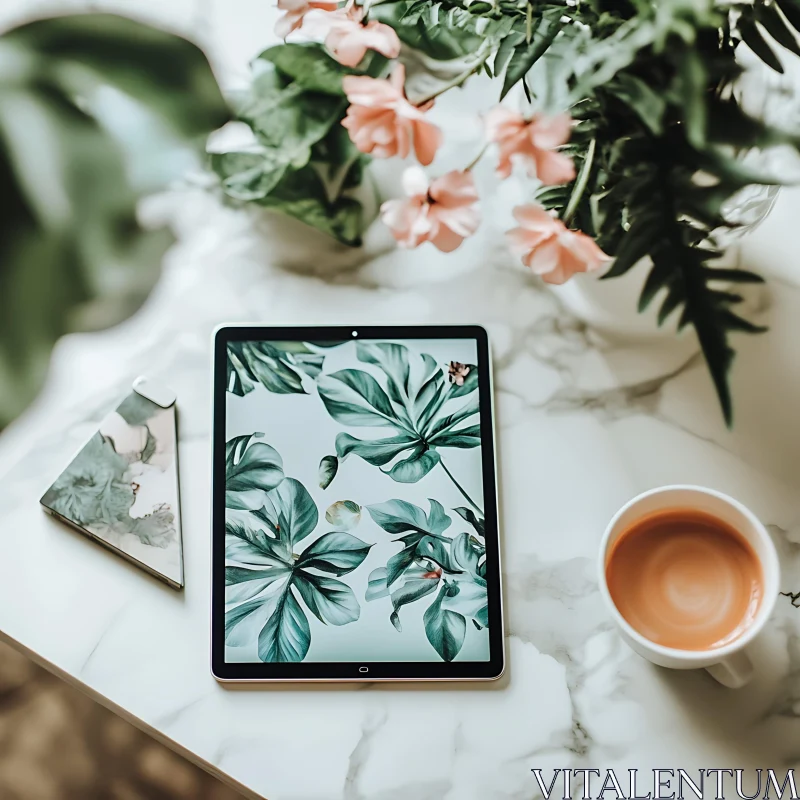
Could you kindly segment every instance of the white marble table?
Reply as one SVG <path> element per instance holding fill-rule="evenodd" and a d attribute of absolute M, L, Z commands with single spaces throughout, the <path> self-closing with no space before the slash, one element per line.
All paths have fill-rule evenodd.
<path fill-rule="evenodd" d="M 800 613 L 781 597 L 774 619 L 752 650 L 758 672 L 751 686 L 732 694 L 701 673 L 671 673 L 652 667 L 625 648 L 602 609 L 594 578 L 597 544 L 608 518 L 629 496 L 662 483 L 690 482 L 712 486 L 742 499 L 768 524 L 781 553 L 785 589 L 800 589 L 800 359 L 800 284 L 790 231 L 800 213 L 800 194 L 785 192 L 769 221 L 744 245 L 744 261 L 774 275 L 763 313 L 771 333 L 755 338 L 740 336 L 733 376 L 737 428 L 724 429 L 705 370 L 689 342 L 600 340 L 507 257 L 492 223 L 456 259 L 370 250 L 361 269 L 321 279 L 278 269 L 276 243 L 250 218 L 221 209 L 200 191 L 165 196 L 150 212 L 170 218 L 180 239 L 166 260 L 164 277 L 149 303 L 135 319 L 106 334 L 67 337 L 56 349 L 49 385 L 28 413 L 0 437 L 0 633 L 15 646 L 251 796 L 273 800 L 530 798 L 538 796 L 531 768 L 800 768 Z M 222 688 L 209 673 L 209 349 L 211 329 L 220 321 L 274 322 L 475 321 L 489 327 L 495 352 L 506 613 L 507 675 L 494 684 Z M 146 370 L 178 391 L 186 590 L 176 593 L 41 513 L 38 497 L 134 376 Z M 231 75 L 263 42 L 252 20 L 270 21 L 254 3 L 185 0 L 172 4 L 146 3 L 147 13 L 204 36 L 223 73 Z M 318 264 L 349 258 L 321 254 Z"/>

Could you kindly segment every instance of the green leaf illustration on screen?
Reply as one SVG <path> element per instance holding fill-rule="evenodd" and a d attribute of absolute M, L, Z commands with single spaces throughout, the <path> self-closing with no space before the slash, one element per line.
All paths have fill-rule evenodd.
<path fill-rule="evenodd" d="M 299 662 L 305 658 L 311 644 L 311 630 L 306 610 L 326 625 L 340 626 L 356 622 L 360 615 L 360 606 L 352 589 L 337 578 L 349 574 L 363 562 L 372 546 L 342 529 L 325 533 L 305 547 L 299 545 L 316 530 L 319 518 L 318 508 L 302 483 L 283 474 L 281 457 L 273 447 L 259 440 L 263 434 L 231 438 L 226 445 L 226 494 L 225 569 L 226 591 L 225 640 L 229 647 L 256 645 L 259 659 L 265 662 Z M 355 528 L 356 504 L 346 500 L 347 525 Z"/>
<path fill-rule="evenodd" d="M 474 365 L 450 365 L 451 378 L 457 373 L 455 380 L 448 380 L 445 368 L 427 353 L 414 354 L 403 344 L 358 342 L 355 347 L 358 360 L 375 368 L 375 373 L 362 369 L 345 369 L 329 374 L 321 374 L 317 379 L 318 393 L 332 418 L 348 427 L 388 429 L 390 436 L 362 440 L 344 431 L 335 438 L 336 456 L 340 462 L 353 454 L 380 468 L 393 463 L 383 471 L 396 482 L 417 483 L 439 464 L 474 509 L 481 512 L 445 465 L 441 451 L 450 448 L 468 449 L 480 446 L 480 424 L 473 419 L 479 414 L 478 371 Z"/>
<path fill-rule="evenodd" d="M 489 625 L 484 512 L 474 477 L 480 454 L 468 454 L 481 446 L 478 368 L 470 351 L 456 350 L 465 363 L 451 359 L 447 349 L 418 351 L 409 343 L 359 341 L 334 343 L 236 342 L 228 349 L 228 402 L 261 416 L 270 433 L 255 432 L 229 437 L 226 447 L 226 591 L 225 640 L 229 659 L 276 663 L 336 659 L 339 648 L 353 643 L 352 633 L 338 639 L 318 626 L 340 627 L 358 623 L 391 652 L 399 635 L 419 660 L 472 660 L 488 640 Z M 264 406 L 244 403 L 249 392 L 256 392 Z M 300 435 L 303 446 L 286 450 L 285 443 Z M 303 480 L 288 476 L 283 456 L 291 459 L 291 471 Z M 330 497 L 337 485 L 348 494 Z M 353 532 L 369 531 L 365 541 Z"/>
<path fill-rule="evenodd" d="M 488 596 L 486 579 L 485 546 L 478 538 L 466 532 L 458 533 L 453 539 L 444 533 L 452 526 L 452 520 L 437 500 L 429 499 L 429 512 L 403 500 L 393 499 L 381 504 L 366 507 L 375 524 L 391 535 L 403 534 L 393 541 L 403 546 L 385 565 L 370 572 L 366 601 L 389 597 L 392 605 L 390 621 L 398 632 L 403 632 L 400 612 L 403 607 L 435 593 L 436 597 L 424 612 L 423 619 L 427 639 L 444 661 L 452 661 L 459 653 L 464 643 L 467 618 L 471 619 L 477 629 L 488 627 Z"/>

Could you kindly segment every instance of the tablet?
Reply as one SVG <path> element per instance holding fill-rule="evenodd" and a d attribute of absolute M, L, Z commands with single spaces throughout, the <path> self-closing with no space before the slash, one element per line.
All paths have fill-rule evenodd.
<path fill-rule="evenodd" d="M 212 669 L 218 680 L 480 680 L 500 677 L 504 664 L 490 357 L 486 332 L 479 326 L 297 327 L 230 327 L 217 329 L 214 345 Z"/>

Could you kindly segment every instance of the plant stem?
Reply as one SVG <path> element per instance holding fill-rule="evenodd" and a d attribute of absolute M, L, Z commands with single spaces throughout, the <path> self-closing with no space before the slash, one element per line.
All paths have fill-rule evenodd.
<path fill-rule="evenodd" d="M 532 37 L 532 6 L 530 0 L 527 5 L 526 14 L 526 44 L 530 44 Z"/>
<path fill-rule="evenodd" d="M 441 458 L 439 462 L 442 467 L 455 486 L 470 505 L 482 516 L 484 512 L 480 507 L 476 505 L 464 489 L 449 470 Z"/>
<path fill-rule="evenodd" d="M 484 47 L 485 53 L 478 58 L 468 69 L 459 74 L 453 79 L 429 94 L 425 95 L 420 99 L 416 101 L 416 105 L 420 106 L 434 99 L 450 89 L 459 86 L 463 83 L 483 64 L 488 60 L 492 53 L 491 47 Z"/>
<path fill-rule="evenodd" d="M 578 207 L 586 188 L 593 164 L 593 160 L 596 148 L 596 139 L 592 139 L 587 150 L 586 154 L 562 219 L 564 225 L 568 227 Z"/>
<path fill-rule="evenodd" d="M 474 168 L 481 159 L 486 152 L 488 148 L 488 142 L 481 149 L 473 160 L 464 168 L 463 172 L 468 172 Z"/>

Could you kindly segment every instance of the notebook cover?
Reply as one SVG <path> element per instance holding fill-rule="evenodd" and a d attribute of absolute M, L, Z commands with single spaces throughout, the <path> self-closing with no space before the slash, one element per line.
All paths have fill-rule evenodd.
<path fill-rule="evenodd" d="M 177 422 L 174 395 L 154 395 L 166 408 L 134 390 L 102 422 L 99 430 L 80 451 L 65 470 L 45 493 L 40 501 L 45 510 L 176 588 L 182 588 L 184 583 L 177 458 Z"/>

